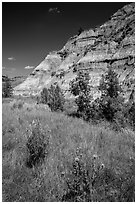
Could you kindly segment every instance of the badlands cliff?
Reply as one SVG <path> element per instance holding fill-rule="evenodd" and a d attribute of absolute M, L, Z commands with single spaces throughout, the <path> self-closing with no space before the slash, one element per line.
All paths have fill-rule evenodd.
<path fill-rule="evenodd" d="M 98 88 L 99 82 L 102 75 L 108 68 L 108 65 L 110 65 L 118 75 L 120 82 L 126 97 L 129 97 L 132 92 L 133 92 L 135 84 L 135 77 L 134 73 L 135 69 L 135 4 L 133 3 L 125 6 L 119 10 L 105 23 L 99 27 L 83 31 L 82 33 L 71 38 L 68 41 L 61 50 L 50 53 L 45 58 L 34 70 L 23 83 L 14 88 L 14 94 L 27 96 L 28 95 L 34 95 L 39 94 L 43 87 L 48 87 L 53 83 L 57 82 L 64 91 L 66 97 L 70 97 L 69 88 L 69 83 L 77 74 L 77 70 L 81 70 L 80 69 L 89 71 L 91 78 L 90 82 L 92 89 L 92 93 L 95 99 L 99 95 Z"/>

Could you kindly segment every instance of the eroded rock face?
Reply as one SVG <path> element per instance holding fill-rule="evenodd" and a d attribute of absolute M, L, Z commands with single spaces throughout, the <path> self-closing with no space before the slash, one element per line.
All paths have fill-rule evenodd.
<path fill-rule="evenodd" d="M 80 35 L 77 35 L 69 39 L 63 48 L 59 51 L 53 52 L 46 56 L 46 57 L 34 70 L 23 83 L 16 87 L 15 86 L 14 93 L 16 95 L 27 95 L 32 94 L 36 95 L 41 91 L 43 87 L 48 87 L 52 84 L 56 82 L 59 84 L 64 91 L 66 97 L 70 97 L 69 88 L 69 83 L 77 74 L 77 70 L 83 69 L 84 70 L 89 70 L 91 78 L 90 82 L 92 87 L 92 91 L 94 98 L 98 97 L 98 88 L 99 82 L 102 75 L 108 68 L 109 63 L 117 74 L 118 74 L 119 80 L 125 92 L 125 96 L 129 97 L 131 93 L 134 89 L 135 83 L 134 67 L 135 67 L 135 7 L 134 3 L 125 6 L 121 9 L 116 12 L 110 19 L 110 20 L 101 26 L 87 31 L 83 31 Z"/>

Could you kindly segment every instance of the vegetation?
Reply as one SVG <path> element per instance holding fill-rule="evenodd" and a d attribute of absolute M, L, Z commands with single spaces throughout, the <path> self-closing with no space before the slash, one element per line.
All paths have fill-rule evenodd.
<path fill-rule="evenodd" d="M 84 119 L 88 120 L 90 116 L 91 112 L 90 114 L 90 110 L 91 104 L 90 106 L 91 101 L 90 90 L 89 82 L 90 76 L 89 78 L 89 73 L 83 71 L 79 71 L 77 77 L 73 80 L 70 82 L 70 89 L 71 93 L 75 96 L 77 96 L 76 100 L 75 101 L 78 107 L 78 108 L 77 112 L 80 117 L 81 115 Z"/>
<path fill-rule="evenodd" d="M 65 59 L 68 55 L 69 54 L 67 50 L 63 49 L 65 50 L 58 52 L 59 56 L 60 54 L 61 60 L 65 60 Z"/>
<path fill-rule="evenodd" d="M 3 172 L 2 176 L 3 184 L 3 202 L 135 202 L 135 139 L 134 135 L 135 117 L 135 106 L 133 93 L 129 101 L 125 103 L 121 95 L 121 89 L 116 74 L 109 68 L 101 80 L 99 88 L 102 96 L 91 103 L 89 79 L 89 74 L 83 71 L 79 71 L 77 76 L 70 84 L 70 91 L 76 98 L 73 100 L 65 100 L 62 91 L 58 85 L 51 85 L 50 89 L 44 88 L 42 91 L 38 103 L 36 103 L 36 98 L 20 98 L 12 100 L 3 100 L 2 123 L 2 145 L 3 159 L 2 168 Z M 76 116 L 75 118 L 69 116 Z"/>
<path fill-rule="evenodd" d="M 52 71 L 51 75 L 52 77 L 56 75 L 56 71 Z"/>
<path fill-rule="evenodd" d="M 131 126 L 135 128 L 135 102 L 133 101 L 131 101 L 127 103 L 125 109 L 125 119 L 126 117 Z"/>
<path fill-rule="evenodd" d="M 124 102 L 125 99 L 122 96 L 122 90 L 120 85 L 116 74 L 112 69 L 108 69 L 108 70 L 104 76 L 102 76 L 102 78 L 100 82 L 99 89 L 101 92 L 101 98 L 94 101 L 92 109 L 95 115 L 93 115 L 93 120 L 97 115 L 97 119 L 102 118 L 113 123 L 117 124 L 121 127 L 125 127 L 129 125 L 134 129 L 135 127 L 135 105 L 134 100 L 131 96 L 131 99 L 128 100 L 130 101 Z"/>
<path fill-rule="evenodd" d="M 84 29 L 80 27 L 78 30 L 78 37 L 84 30 Z"/>
<path fill-rule="evenodd" d="M 100 82 L 99 89 L 101 92 L 101 97 L 99 101 L 99 108 L 101 109 L 101 113 L 103 117 L 109 121 L 113 121 L 115 117 L 115 115 L 121 108 L 123 100 L 122 99 L 120 96 L 120 94 L 122 91 L 116 74 L 110 67 L 104 77 L 103 75 L 102 78 Z"/>
<path fill-rule="evenodd" d="M 42 127 L 39 125 L 41 125 L 39 121 L 36 122 L 34 121 L 31 127 L 32 128 L 29 135 L 28 134 L 28 139 L 26 145 L 28 152 L 28 157 L 26 163 L 27 167 L 31 168 L 36 165 L 43 161 L 47 153 L 48 139 L 49 138 L 45 136 L 45 132 L 42 131 Z"/>
<path fill-rule="evenodd" d="M 11 85 L 10 78 L 9 80 L 8 76 L 6 76 L 3 83 L 2 84 L 2 97 L 7 98 L 11 97 L 13 94 L 13 89 Z"/>
<path fill-rule="evenodd" d="M 70 90 L 73 95 L 76 96 L 75 102 L 78 107 L 77 112 L 74 116 L 81 117 L 85 120 L 88 121 L 92 120 L 92 122 L 100 122 L 100 120 L 106 120 L 112 123 L 117 127 L 122 128 L 120 127 L 125 127 L 128 125 L 132 127 L 134 130 L 135 124 L 135 105 L 133 97 L 131 98 L 129 102 L 124 103 L 124 99 L 122 96 L 122 90 L 116 74 L 110 67 L 107 72 L 102 77 L 100 81 L 100 84 L 98 88 L 99 89 L 101 93 L 101 97 L 96 99 L 91 103 L 92 98 L 90 94 L 91 88 L 89 84 L 89 75 L 87 72 L 81 71 L 78 72 L 77 77 L 70 82 Z"/>
<path fill-rule="evenodd" d="M 45 88 L 42 90 L 40 98 L 40 102 L 46 104 L 48 104 L 49 108 L 50 106 L 51 111 L 63 111 L 63 106 L 65 101 L 64 96 L 62 91 L 58 85 L 58 84 L 56 85 L 51 85 L 51 87 L 49 89 Z"/>
<path fill-rule="evenodd" d="M 3 159 L 2 168 L 3 172 L 2 176 L 3 182 L 3 202 L 62 202 L 60 201 L 103 202 L 107 201 L 110 202 L 135 202 L 135 157 L 134 153 L 135 149 L 134 138 L 134 132 L 128 128 L 121 128 L 121 130 L 117 132 L 111 129 L 110 124 L 106 122 L 94 125 L 86 122 L 81 119 L 66 116 L 62 113 L 50 112 L 47 110 L 42 108 L 38 109 L 39 104 L 36 105 L 29 111 L 25 109 L 25 105 L 21 108 L 12 109 L 11 103 L 3 103 L 2 130 L 3 138 L 2 143 Z"/>
<path fill-rule="evenodd" d="M 49 93 L 47 88 L 43 88 L 43 90 L 41 92 L 40 98 L 40 102 L 46 104 L 48 103 L 48 99 Z"/>
<path fill-rule="evenodd" d="M 24 102 L 21 100 L 14 100 L 11 102 L 12 106 L 11 109 L 16 109 L 16 108 L 20 109 L 23 108 Z"/>

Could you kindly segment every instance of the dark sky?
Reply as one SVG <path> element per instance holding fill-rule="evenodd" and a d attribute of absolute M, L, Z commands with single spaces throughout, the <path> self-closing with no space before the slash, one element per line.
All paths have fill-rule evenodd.
<path fill-rule="evenodd" d="M 39 2 L 41 3 L 33 2 L 9 2 L 3 2 L 2 5 L 2 58 L 3 74 L 6 74 L 11 77 L 16 76 L 22 75 L 26 75 L 33 71 L 32 67 L 36 67 L 45 57 L 50 51 L 57 50 L 61 49 L 68 39 L 73 36 L 77 34 L 78 29 L 81 27 L 84 29 L 94 28 L 95 26 L 100 25 L 109 19 L 109 17 L 119 9 L 129 2 L 125 2 L 70 2 Z"/>

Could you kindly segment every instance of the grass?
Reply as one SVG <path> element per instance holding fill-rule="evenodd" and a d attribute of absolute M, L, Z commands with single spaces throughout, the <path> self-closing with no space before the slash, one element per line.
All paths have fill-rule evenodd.
<path fill-rule="evenodd" d="M 2 142 L 3 154 L 3 175 L 3 201 L 12 202 L 39 202 L 78 201 L 103 201 L 132 202 L 135 200 L 134 193 L 135 182 L 134 175 L 134 163 L 135 157 L 134 153 L 135 149 L 134 138 L 134 132 L 128 128 L 122 129 L 116 132 L 110 128 L 109 123 L 93 124 L 87 123 L 80 119 L 69 117 L 61 113 L 55 113 L 51 112 L 47 109 L 35 105 L 28 109 L 23 105 L 19 108 L 17 106 L 13 108 L 13 103 L 3 103 L 2 115 L 2 128 L 3 138 Z M 27 165 L 27 161 L 31 161 L 31 166 Z M 42 154 L 40 153 L 40 149 L 42 149 Z"/>

